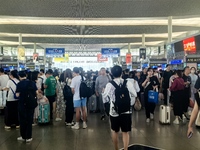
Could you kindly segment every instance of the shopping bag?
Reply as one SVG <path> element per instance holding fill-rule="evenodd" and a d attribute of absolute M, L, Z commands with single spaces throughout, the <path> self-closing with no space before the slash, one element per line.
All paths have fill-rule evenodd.
<path fill-rule="evenodd" d="M 155 91 L 151 90 L 149 91 L 148 92 L 148 102 L 152 103 L 156 103 L 157 105 L 158 101 L 158 95 L 159 93 Z"/>

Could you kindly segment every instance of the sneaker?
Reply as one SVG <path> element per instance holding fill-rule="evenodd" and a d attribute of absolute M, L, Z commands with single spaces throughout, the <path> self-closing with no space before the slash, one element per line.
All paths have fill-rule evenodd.
<path fill-rule="evenodd" d="M 10 126 L 6 126 L 3 128 L 7 129 L 11 129 L 11 127 Z"/>
<path fill-rule="evenodd" d="M 148 124 L 150 122 L 150 118 L 147 118 L 146 121 Z"/>
<path fill-rule="evenodd" d="M 150 119 L 153 120 L 154 118 L 154 114 L 151 114 L 150 112 Z"/>
<path fill-rule="evenodd" d="M 16 129 L 19 129 L 20 127 L 21 126 L 16 126 Z"/>
<path fill-rule="evenodd" d="M 17 140 L 20 141 L 24 141 L 26 140 L 21 137 L 18 137 Z"/>
<path fill-rule="evenodd" d="M 87 127 L 87 126 L 86 122 L 83 122 L 83 129 L 86 129 Z"/>
<path fill-rule="evenodd" d="M 101 120 L 105 120 L 105 115 L 102 115 L 101 118 Z"/>
<path fill-rule="evenodd" d="M 36 126 L 38 124 L 34 123 L 33 122 L 32 126 Z"/>
<path fill-rule="evenodd" d="M 179 123 L 179 119 L 177 117 L 173 122 L 173 123 L 178 125 Z"/>
<path fill-rule="evenodd" d="M 184 114 L 183 113 L 182 118 L 183 123 L 186 123 L 187 120 Z"/>
<path fill-rule="evenodd" d="M 59 118 L 56 118 L 55 121 L 61 121 L 63 119 Z"/>
<path fill-rule="evenodd" d="M 26 139 L 26 143 L 28 143 L 32 141 L 32 138 L 28 139 Z"/>
<path fill-rule="evenodd" d="M 186 119 L 186 121 L 190 121 L 190 119 L 188 115 L 184 115 Z"/>
<path fill-rule="evenodd" d="M 79 124 L 76 124 L 70 128 L 78 130 L 79 128 Z"/>
<path fill-rule="evenodd" d="M 74 126 L 74 122 L 70 123 L 65 122 L 65 125 L 68 126 Z"/>

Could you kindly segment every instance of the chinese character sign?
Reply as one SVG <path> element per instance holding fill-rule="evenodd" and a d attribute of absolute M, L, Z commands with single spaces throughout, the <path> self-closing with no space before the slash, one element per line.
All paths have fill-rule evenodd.
<path fill-rule="evenodd" d="M 46 48 L 46 57 L 64 57 L 65 51 L 65 49 L 63 48 Z"/>
<path fill-rule="evenodd" d="M 190 38 L 189 38 L 185 40 L 183 40 L 184 50 L 186 52 L 192 53 L 196 53 L 196 46 L 195 39 L 196 38 L 192 37 Z"/>
<path fill-rule="evenodd" d="M 142 59 L 146 59 L 146 48 L 140 48 L 139 51 L 140 60 L 142 57 Z"/>
<path fill-rule="evenodd" d="M 126 64 L 131 64 L 132 62 L 132 58 L 131 53 L 127 53 L 126 56 Z"/>

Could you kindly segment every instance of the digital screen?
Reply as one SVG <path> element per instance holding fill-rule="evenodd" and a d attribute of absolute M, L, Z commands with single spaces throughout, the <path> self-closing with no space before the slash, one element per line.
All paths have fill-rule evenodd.
<path fill-rule="evenodd" d="M 196 46 L 195 39 L 196 38 L 193 37 L 183 40 L 184 50 L 186 52 L 192 53 L 196 53 Z"/>
<path fill-rule="evenodd" d="M 177 52 L 184 52 L 183 41 L 179 41 L 179 42 L 174 43 L 174 51 Z"/>
<path fill-rule="evenodd" d="M 150 66 L 148 64 L 144 64 L 143 63 L 142 68 L 146 68 Z"/>

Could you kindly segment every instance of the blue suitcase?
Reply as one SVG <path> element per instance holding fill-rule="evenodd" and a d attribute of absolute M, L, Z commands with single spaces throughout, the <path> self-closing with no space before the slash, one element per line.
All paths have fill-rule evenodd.
<path fill-rule="evenodd" d="M 49 123 L 50 121 L 50 107 L 49 103 L 45 104 L 39 104 L 39 112 L 38 123 Z"/>

